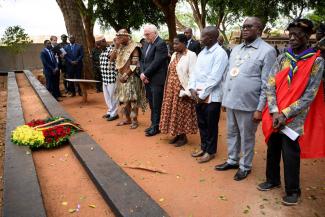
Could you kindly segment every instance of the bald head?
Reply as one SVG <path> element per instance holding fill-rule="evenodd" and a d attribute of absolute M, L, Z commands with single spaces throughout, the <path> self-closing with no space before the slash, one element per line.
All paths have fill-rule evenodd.
<path fill-rule="evenodd" d="M 219 32 L 217 28 L 218 27 L 212 26 L 208 26 L 203 29 L 201 33 L 201 38 L 202 44 L 208 47 L 209 48 L 211 47 L 218 42 Z"/>
<path fill-rule="evenodd" d="M 264 26 L 262 20 L 258 17 L 248 17 L 245 19 L 245 23 L 248 19 L 250 21 L 258 28 L 262 31 L 264 28 Z"/>
<path fill-rule="evenodd" d="M 245 41 L 246 43 L 250 43 L 254 41 L 257 38 L 262 35 L 263 25 L 263 24 L 260 18 L 256 17 L 247 17 L 244 22 L 242 28 L 242 37 Z"/>
<path fill-rule="evenodd" d="M 188 40 L 192 38 L 193 34 L 192 29 L 190 28 L 186 28 L 184 31 L 184 33 L 185 35 Z"/>

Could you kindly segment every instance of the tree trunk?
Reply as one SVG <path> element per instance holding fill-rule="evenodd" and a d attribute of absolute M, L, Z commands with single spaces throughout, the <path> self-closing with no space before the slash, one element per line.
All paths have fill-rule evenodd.
<path fill-rule="evenodd" d="M 82 77 L 87 78 L 93 78 L 92 73 L 90 59 L 90 51 L 87 40 L 85 28 L 76 0 L 56 0 L 60 8 L 63 15 L 67 31 L 69 35 L 73 35 L 75 38 L 77 43 L 79 43 L 83 46 L 84 52 L 83 64 L 84 63 L 83 73 Z"/>
<path fill-rule="evenodd" d="M 163 2 L 167 2 L 166 1 L 160 0 L 153 0 L 153 3 L 160 9 L 161 9 L 164 14 L 166 23 L 168 27 L 169 37 L 169 42 L 172 43 L 174 38 L 176 35 L 176 19 L 175 10 L 176 4 L 178 0 L 172 0 L 168 1 L 168 4 Z"/>

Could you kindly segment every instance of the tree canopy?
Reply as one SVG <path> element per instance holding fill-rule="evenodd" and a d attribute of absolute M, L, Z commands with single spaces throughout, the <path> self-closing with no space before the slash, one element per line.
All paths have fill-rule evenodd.
<path fill-rule="evenodd" d="M 131 29 L 138 29 L 145 23 L 150 23 L 158 25 L 164 22 L 164 16 L 161 10 L 159 10 L 153 2 L 149 0 L 136 0 L 138 1 L 130 0 L 122 0 L 124 1 L 116 0 L 111 1 L 105 0 L 93 0 L 95 7 L 95 15 L 98 19 L 101 25 L 105 27 L 113 27 L 116 31 L 122 28 Z"/>
<path fill-rule="evenodd" d="M 18 26 L 12 26 L 7 28 L 2 38 L 1 37 L 1 42 L 4 44 L 9 51 L 15 54 L 19 54 L 23 52 L 32 42 L 32 41 L 28 35 L 23 28 L 17 25 Z"/>

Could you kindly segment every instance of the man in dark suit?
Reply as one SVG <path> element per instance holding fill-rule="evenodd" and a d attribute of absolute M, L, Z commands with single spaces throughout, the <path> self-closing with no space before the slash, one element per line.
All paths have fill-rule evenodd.
<path fill-rule="evenodd" d="M 51 50 L 52 46 L 50 40 L 45 40 L 44 43 L 45 48 L 41 51 L 40 56 L 43 66 L 43 72 L 45 76 L 46 80 L 46 87 L 48 91 L 52 94 L 55 99 L 58 99 L 59 95 L 59 93 L 55 87 L 55 79 L 58 72 L 58 64 L 54 55 L 52 51 Z"/>
<path fill-rule="evenodd" d="M 60 88 L 60 55 L 63 53 L 60 50 L 61 47 L 60 47 L 57 42 L 57 38 L 56 36 L 52 36 L 51 35 L 50 40 L 52 46 L 51 50 L 54 55 L 55 58 L 58 63 L 58 71 L 55 75 L 54 80 L 54 91 L 58 93 L 59 97 L 61 97 Z M 59 101 L 61 101 L 61 99 L 56 99 Z"/>
<path fill-rule="evenodd" d="M 161 108 L 163 98 L 164 86 L 167 72 L 168 64 L 168 52 L 166 43 L 161 39 L 158 35 L 157 27 L 153 25 L 148 25 L 144 27 L 144 35 L 146 39 L 146 42 L 143 49 L 141 65 L 142 72 L 140 76 L 141 80 L 146 84 L 146 95 L 149 101 L 151 112 L 151 126 L 146 129 L 146 136 L 153 136 L 159 133 L 159 127 Z"/>
<path fill-rule="evenodd" d="M 70 44 L 66 45 L 65 49 L 66 53 L 65 58 L 66 62 L 66 66 L 68 77 L 68 78 L 73 79 L 81 79 L 83 64 L 82 59 L 83 61 L 83 55 L 84 55 L 82 46 L 76 43 L 75 44 L 75 39 L 74 35 L 69 37 Z M 76 91 L 74 83 L 70 82 L 68 82 L 69 96 L 74 96 L 76 95 Z M 81 90 L 78 84 L 77 83 L 77 87 L 79 95 L 82 95 Z"/>
<path fill-rule="evenodd" d="M 194 52 L 198 55 L 199 54 L 201 50 L 201 46 L 199 42 L 199 41 L 194 40 L 193 37 L 192 29 L 190 28 L 186 28 L 184 32 L 185 36 L 186 36 L 188 41 L 187 40 L 187 44 L 186 47 L 190 50 Z"/>

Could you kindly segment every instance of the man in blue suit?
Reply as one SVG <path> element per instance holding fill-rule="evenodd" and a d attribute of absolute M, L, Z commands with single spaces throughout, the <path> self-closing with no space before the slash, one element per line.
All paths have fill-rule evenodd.
<path fill-rule="evenodd" d="M 50 40 L 45 40 L 44 43 L 45 48 L 41 51 L 40 56 L 43 66 L 43 72 L 45 76 L 46 80 L 46 86 L 47 90 L 51 93 L 56 100 L 58 100 L 60 92 L 55 87 L 55 78 L 57 74 L 58 73 L 59 73 L 57 60 L 56 59 L 52 51 L 51 50 L 52 46 Z"/>
<path fill-rule="evenodd" d="M 67 73 L 69 79 L 81 79 L 82 75 L 83 64 L 82 60 L 84 55 L 82 46 L 76 43 L 75 44 L 75 39 L 74 35 L 69 37 L 70 44 L 66 45 L 64 49 L 67 52 L 65 56 Z M 76 95 L 76 91 L 75 86 L 73 82 L 68 82 L 68 86 L 69 96 L 74 96 Z M 77 90 L 80 96 L 81 94 L 81 90 L 78 84 L 77 85 Z"/>

